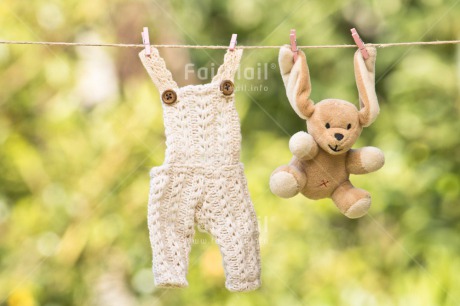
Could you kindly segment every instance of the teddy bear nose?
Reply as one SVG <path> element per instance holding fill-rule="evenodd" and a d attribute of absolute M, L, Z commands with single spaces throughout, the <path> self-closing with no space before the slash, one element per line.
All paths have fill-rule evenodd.
<path fill-rule="evenodd" d="M 334 136 L 338 141 L 339 139 L 339 141 L 343 139 L 344 135 L 339 133 L 335 133 Z"/>

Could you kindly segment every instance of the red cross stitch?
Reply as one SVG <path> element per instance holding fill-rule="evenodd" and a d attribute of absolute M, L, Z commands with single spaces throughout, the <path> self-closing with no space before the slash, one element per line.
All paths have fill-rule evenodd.
<path fill-rule="evenodd" d="M 322 180 L 320 185 L 318 185 L 318 187 L 325 186 L 323 187 L 327 187 L 327 184 L 330 182 L 326 180 L 327 181 L 323 180 Z"/>

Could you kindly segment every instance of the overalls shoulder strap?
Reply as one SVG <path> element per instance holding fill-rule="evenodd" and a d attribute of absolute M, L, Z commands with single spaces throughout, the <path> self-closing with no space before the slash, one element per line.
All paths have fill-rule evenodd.
<path fill-rule="evenodd" d="M 167 68 L 164 60 L 159 54 L 158 49 L 151 47 L 151 55 L 146 57 L 144 48 L 139 54 L 140 59 L 147 71 L 152 80 L 160 92 L 170 89 L 177 89 L 177 83 L 173 80 L 171 72 Z"/>
<path fill-rule="evenodd" d="M 216 82 L 226 80 L 233 80 L 236 72 L 239 66 L 243 51 L 242 49 L 236 49 L 232 51 L 228 50 L 227 51 L 224 58 L 224 62 L 219 68 L 217 74 L 213 77 L 213 82 Z"/>

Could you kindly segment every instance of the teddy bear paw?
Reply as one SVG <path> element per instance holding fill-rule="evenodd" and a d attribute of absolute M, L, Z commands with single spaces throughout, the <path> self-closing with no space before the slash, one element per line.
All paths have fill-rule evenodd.
<path fill-rule="evenodd" d="M 299 185 L 294 175 L 290 173 L 285 171 L 281 171 L 273 174 L 270 178 L 270 188 L 273 194 L 283 198 L 289 198 L 295 196 L 299 191 Z"/>
<path fill-rule="evenodd" d="M 371 199 L 366 197 L 366 198 L 361 199 L 359 200 L 355 203 L 345 212 L 345 216 L 352 219 L 359 218 L 367 214 L 368 211 L 371 205 Z"/>
<path fill-rule="evenodd" d="M 311 159 L 316 155 L 318 151 L 318 147 L 315 141 L 311 135 L 302 131 L 297 133 L 292 136 L 289 142 L 289 146 L 290 150 L 293 154 L 295 156 L 300 159 L 306 160 Z"/>
<path fill-rule="evenodd" d="M 361 164 L 363 169 L 368 173 L 376 171 L 383 167 L 385 160 L 384 153 L 379 149 L 375 147 L 363 147 L 360 156 L 360 162 Z"/>

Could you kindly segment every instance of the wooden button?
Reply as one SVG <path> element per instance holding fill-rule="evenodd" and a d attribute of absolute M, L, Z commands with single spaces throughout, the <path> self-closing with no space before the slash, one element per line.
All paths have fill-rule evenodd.
<path fill-rule="evenodd" d="M 228 80 L 223 80 L 220 85 L 220 89 L 224 95 L 231 95 L 234 91 L 234 85 L 232 81 Z"/>
<path fill-rule="evenodd" d="M 171 89 L 167 89 L 169 90 L 165 90 L 162 95 L 162 101 L 166 104 L 171 104 L 177 101 L 177 95 L 175 91 Z"/>

